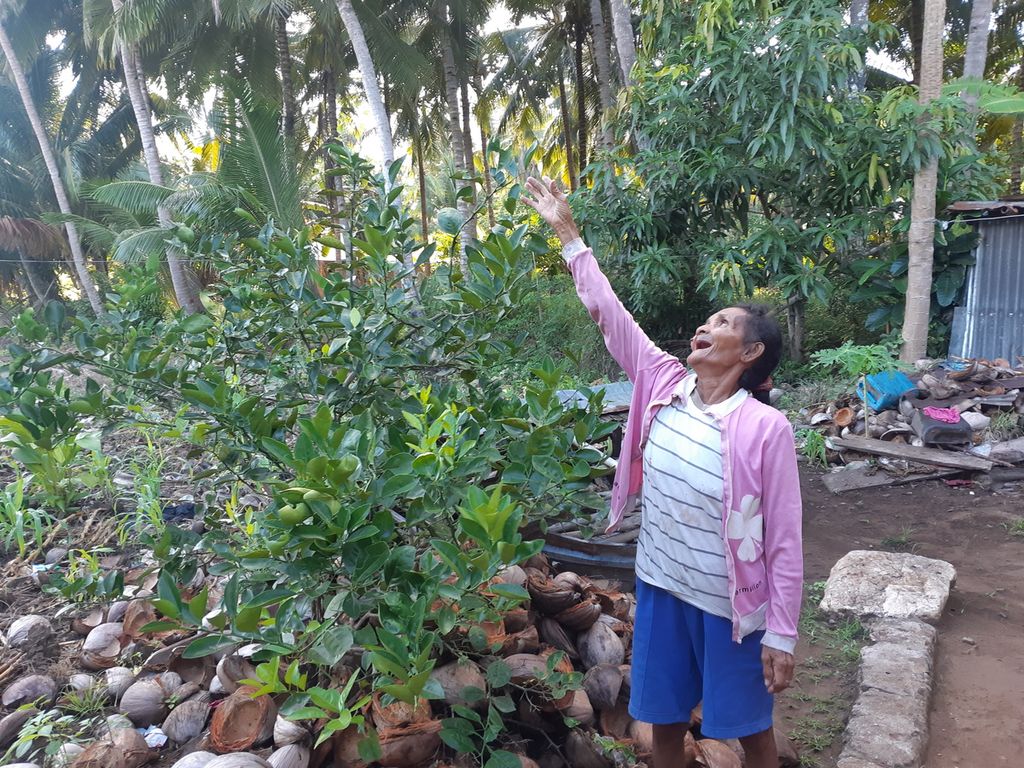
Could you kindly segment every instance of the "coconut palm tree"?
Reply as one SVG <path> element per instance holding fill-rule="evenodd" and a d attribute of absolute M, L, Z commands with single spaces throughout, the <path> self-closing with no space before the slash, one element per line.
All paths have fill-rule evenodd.
<path fill-rule="evenodd" d="M 618 59 L 624 82 L 628 84 L 633 84 L 632 70 L 636 62 L 637 56 L 629 0 L 609 0 L 615 42 Z"/>
<path fill-rule="evenodd" d="M 992 19 L 993 0 L 973 0 L 971 8 L 971 14 L 964 57 L 963 76 L 965 80 L 980 80 L 984 78 L 988 49 L 989 32 Z M 978 92 L 976 88 L 968 87 L 962 94 L 964 101 L 973 112 L 977 108 Z"/>
<path fill-rule="evenodd" d="M 903 327 L 901 357 L 904 361 L 912 362 L 926 355 L 930 314 L 935 227 L 935 217 L 938 159 L 937 155 L 921 166 L 915 175 L 910 217 L 907 289 Z M 945 19 L 945 0 L 926 0 L 924 10 L 920 78 L 920 103 L 925 106 L 941 95 L 943 59 L 942 42 Z"/>
<path fill-rule="evenodd" d="M 62 215 L 72 215 L 71 205 L 50 139 L 45 130 L 23 69 L 1 18 L 0 20 L 0 47 L 3 51 L 8 69 L 16 85 L 24 110 L 28 117 L 34 136 L 44 160 L 58 205 Z M 88 270 L 85 257 L 77 229 L 73 223 L 69 221 L 65 225 L 77 280 L 92 309 L 98 317 L 103 313 L 103 307 L 96 284 Z"/>

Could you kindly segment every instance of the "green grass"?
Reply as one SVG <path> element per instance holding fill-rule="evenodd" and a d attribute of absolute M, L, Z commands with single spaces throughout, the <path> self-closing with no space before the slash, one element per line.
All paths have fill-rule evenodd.
<path fill-rule="evenodd" d="M 1018 537 L 1024 537 L 1024 518 L 1019 518 L 1006 524 L 1006 528 L 1008 532 L 1011 535 Z"/>
<path fill-rule="evenodd" d="M 883 538 L 879 544 L 880 548 L 896 552 L 915 552 L 919 545 L 913 541 L 913 531 L 912 527 L 905 527 L 899 534 Z"/>
<path fill-rule="evenodd" d="M 992 415 L 990 424 L 988 429 L 993 440 L 998 441 L 1005 441 L 1018 438 L 1024 436 L 1024 429 L 1021 424 L 1021 416 L 1014 410 L 996 412 Z"/>

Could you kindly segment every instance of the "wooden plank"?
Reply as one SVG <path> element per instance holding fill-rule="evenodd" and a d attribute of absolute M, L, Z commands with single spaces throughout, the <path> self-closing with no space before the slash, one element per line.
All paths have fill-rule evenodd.
<path fill-rule="evenodd" d="M 837 448 L 843 448 L 870 454 L 903 459 L 915 462 L 937 466 L 964 470 L 989 472 L 993 465 L 991 461 L 963 453 L 908 445 L 851 435 L 845 438 L 831 437 L 828 441 Z"/>
<path fill-rule="evenodd" d="M 882 470 L 870 471 L 864 468 L 853 468 L 835 472 L 830 472 L 823 475 L 823 481 L 829 491 L 835 494 L 868 488 L 901 485 L 913 482 L 940 479 L 958 474 L 963 470 L 955 469 L 948 469 L 926 474 L 910 474 L 903 476 L 892 475 Z"/>

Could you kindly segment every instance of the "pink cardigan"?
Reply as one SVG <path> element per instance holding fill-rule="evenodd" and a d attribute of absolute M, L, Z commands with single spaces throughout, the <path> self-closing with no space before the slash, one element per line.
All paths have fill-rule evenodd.
<path fill-rule="evenodd" d="M 791 652 L 795 648 L 803 587 L 802 507 L 793 433 L 787 418 L 777 410 L 750 397 L 721 420 L 724 480 L 723 529 L 733 616 L 733 639 L 737 641 L 763 626 L 767 629 L 765 644 Z M 681 381 L 690 374 L 680 360 L 657 347 L 619 301 L 589 248 L 568 257 L 568 264 L 580 298 L 600 328 L 609 352 L 625 371 L 634 388 L 624 438 L 613 485 L 609 531 L 618 527 L 626 509 L 636 505 L 642 485 L 642 453 L 656 410 L 682 394 Z"/>

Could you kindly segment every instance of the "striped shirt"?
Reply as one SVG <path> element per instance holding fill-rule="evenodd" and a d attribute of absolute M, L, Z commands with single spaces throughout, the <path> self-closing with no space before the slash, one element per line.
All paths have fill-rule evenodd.
<path fill-rule="evenodd" d="M 716 616 L 732 619 L 723 531 L 723 467 L 721 449 L 721 432 L 717 419 L 739 406 L 749 394 L 742 389 L 722 403 L 705 407 L 696 391 L 696 378 L 691 376 L 685 382 L 686 404 L 677 396 L 670 404 L 659 409 L 652 423 L 644 451 L 641 530 L 637 545 L 636 572 L 642 580 L 672 593 L 682 600 Z"/>

